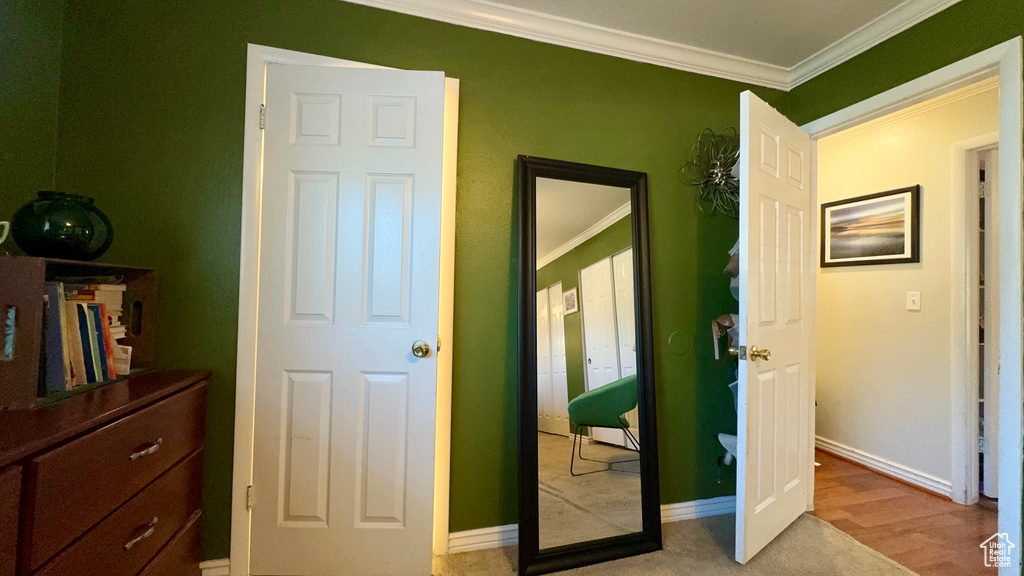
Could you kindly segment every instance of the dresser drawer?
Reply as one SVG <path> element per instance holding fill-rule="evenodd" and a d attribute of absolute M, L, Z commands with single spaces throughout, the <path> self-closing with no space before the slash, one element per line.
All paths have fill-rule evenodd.
<path fill-rule="evenodd" d="M 202 451 L 198 451 L 166 473 L 67 548 L 36 572 L 36 576 L 135 576 L 180 529 L 187 524 L 200 505 L 200 487 L 202 471 Z"/>
<path fill-rule="evenodd" d="M 138 576 L 200 576 L 200 551 L 201 545 L 200 538 L 201 530 L 200 513 L 196 512 L 186 526 L 178 532 Z"/>
<path fill-rule="evenodd" d="M 205 431 L 205 383 L 192 387 L 34 459 L 28 469 L 27 497 L 29 521 L 26 526 L 22 550 L 25 567 L 32 570 L 39 566 L 181 459 L 201 447 Z"/>
<path fill-rule="evenodd" d="M 16 567 L 16 557 L 22 471 L 19 465 L 0 471 L 0 576 L 14 576 Z"/>

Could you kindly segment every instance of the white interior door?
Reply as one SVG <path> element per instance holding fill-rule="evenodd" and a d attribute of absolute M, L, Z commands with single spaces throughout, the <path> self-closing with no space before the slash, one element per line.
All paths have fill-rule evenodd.
<path fill-rule="evenodd" d="M 999 153 L 997 148 L 986 152 L 985 219 L 984 249 L 985 253 L 984 294 L 984 329 L 985 339 L 983 356 L 984 368 L 984 425 L 983 494 L 990 498 L 998 498 L 999 442 L 999 366 L 1000 362 L 999 343 L 999 235 L 998 231 L 999 217 Z"/>
<path fill-rule="evenodd" d="M 555 428 L 554 413 L 553 409 L 554 399 L 552 371 L 552 349 L 550 321 L 551 317 L 548 298 L 548 289 L 542 289 L 536 293 L 537 321 L 537 394 L 538 431 L 554 433 Z"/>
<path fill-rule="evenodd" d="M 267 66 L 263 174 L 260 226 L 258 319 L 249 574 L 318 576 L 386 574 L 423 576 L 430 573 L 434 464 L 436 356 L 415 357 L 410 346 L 419 339 L 434 347 L 438 328 L 439 254 L 445 76 L 437 72 L 271 65 Z"/>
<path fill-rule="evenodd" d="M 813 218 L 810 137 L 794 124 L 748 91 L 741 94 L 740 211 L 740 287 L 739 310 L 740 344 L 746 347 L 745 358 L 739 361 L 738 464 L 735 560 L 744 564 L 807 509 L 809 493 L 813 490 L 813 465 L 809 458 L 813 389 L 808 363 L 812 332 L 810 281 L 813 268 L 811 224 Z M 770 351 L 770 359 L 754 358 L 754 350 Z"/>
<path fill-rule="evenodd" d="M 551 355 L 552 403 L 552 410 L 553 426 L 549 432 L 566 436 L 571 435 L 568 411 L 567 369 L 562 292 L 562 285 L 560 282 L 547 289 L 547 293 L 549 316 Z"/>
<path fill-rule="evenodd" d="M 580 271 L 580 301 L 582 306 L 587 384 L 588 390 L 593 390 L 620 379 L 620 371 L 616 330 L 615 301 L 611 258 L 605 258 Z M 624 433 L 619 430 L 600 428 L 591 428 L 591 435 L 594 440 L 621 446 L 625 444 Z"/>
<path fill-rule="evenodd" d="M 619 353 L 620 369 L 620 377 L 625 377 L 636 374 L 637 358 L 636 347 L 634 279 L 633 274 L 633 253 L 631 248 L 612 256 L 614 282 L 617 334 L 617 344 Z M 639 440 L 639 426 L 638 407 L 625 414 L 634 437 Z"/>

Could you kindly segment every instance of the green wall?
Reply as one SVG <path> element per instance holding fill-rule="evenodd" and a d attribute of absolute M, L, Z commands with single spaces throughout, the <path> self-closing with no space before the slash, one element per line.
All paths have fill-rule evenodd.
<path fill-rule="evenodd" d="M 566 291 L 579 286 L 579 271 L 602 259 L 607 258 L 632 246 L 632 236 L 631 215 L 621 219 L 599 233 L 537 271 L 536 284 L 539 290 L 561 281 L 562 290 Z M 570 401 L 585 391 L 585 371 L 582 326 L 582 313 L 574 313 L 564 317 L 564 327 L 568 397 Z"/>
<path fill-rule="evenodd" d="M 680 182 L 678 173 L 701 129 L 736 126 L 743 84 L 373 9 L 334 0 L 242 0 L 151 2 L 69 0 L 63 34 L 56 186 L 93 195 L 115 224 L 117 239 L 103 260 L 156 267 L 161 274 L 158 359 L 162 366 L 212 368 L 204 490 L 204 558 L 228 556 L 240 237 L 244 84 L 247 42 L 402 68 L 440 70 L 461 81 L 458 177 L 451 509 L 452 532 L 516 522 L 516 463 L 517 309 L 513 187 L 516 155 L 526 154 L 646 172 L 649 176 L 651 261 L 662 500 L 667 503 L 733 494 L 733 482 L 716 483 L 717 432 L 736 429 L 726 364 L 711 362 L 710 320 L 734 307 L 722 270 L 737 234 L 737 221 L 698 214 L 692 189 Z M 16 199 L 3 208 L 26 202 L 41 184 L 25 181 L 9 189 Z M 785 93 L 754 87 L 754 91 L 785 112 Z M 53 45 L 36 47 L 53 57 Z"/>
<path fill-rule="evenodd" d="M 0 125 L 2 132 L 0 139 L 0 220 L 6 220 L 38 190 L 53 187 L 57 134 L 57 108 L 60 73 L 61 33 L 65 5 L 64 1 L 14 0 L 0 0 Z M 8 240 L 0 249 L 21 254 L 12 240 Z"/>
<path fill-rule="evenodd" d="M 798 124 L 806 123 L 885 91 L 1020 35 L 1024 34 L 1024 3 L 1019 0 L 962 0 L 941 12 L 846 62 L 793 89 L 789 94 L 788 116 Z"/>

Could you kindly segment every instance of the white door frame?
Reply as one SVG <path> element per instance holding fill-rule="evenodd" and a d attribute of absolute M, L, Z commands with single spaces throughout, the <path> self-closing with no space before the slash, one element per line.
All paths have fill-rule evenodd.
<path fill-rule="evenodd" d="M 1024 276 L 1022 272 L 1022 197 L 1024 129 L 1022 125 L 1022 82 L 1022 38 L 1018 37 L 802 126 L 815 140 L 995 76 L 999 77 L 999 140 L 1000 158 L 998 180 L 1000 195 L 999 235 L 1000 291 L 999 316 L 1003 320 L 999 329 L 1001 365 L 999 384 L 999 497 L 998 530 L 1018 546 L 1009 567 L 1000 568 L 1000 576 L 1017 576 L 1021 573 L 1022 497 L 1022 466 L 1024 415 L 1022 408 L 1024 323 L 1021 319 L 1024 296 Z M 963 419 L 953 425 L 964 426 Z"/>
<path fill-rule="evenodd" d="M 952 457 L 951 496 L 954 502 L 966 505 L 976 504 L 979 499 L 978 419 L 979 415 L 977 323 L 979 300 L 977 291 L 979 256 L 979 246 L 977 233 L 978 219 L 977 178 L 977 155 L 980 149 L 991 148 L 998 145 L 1000 133 L 996 132 L 957 142 L 953 144 L 951 213 L 952 275 L 951 313 L 952 329 L 951 370 L 952 412 Z M 998 254 L 990 262 L 998 262 Z M 990 296 L 986 285 L 986 300 Z M 998 342 L 998 336 L 988 340 Z"/>
<path fill-rule="evenodd" d="M 335 67 L 383 68 L 385 67 L 248 43 L 246 75 L 244 139 L 237 365 L 236 370 L 234 450 L 232 480 L 230 554 L 230 576 L 247 576 L 250 556 L 248 489 L 251 483 L 253 462 L 254 417 L 259 253 L 261 203 L 263 133 L 260 127 L 260 107 L 264 101 L 266 65 L 270 63 Z M 453 306 L 454 300 L 455 179 L 459 80 L 446 78 L 445 93 L 445 126 L 443 164 L 439 315 L 437 361 L 437 396 L 433 541 L 435 554 L 447 554 L 449 514 Z"/>

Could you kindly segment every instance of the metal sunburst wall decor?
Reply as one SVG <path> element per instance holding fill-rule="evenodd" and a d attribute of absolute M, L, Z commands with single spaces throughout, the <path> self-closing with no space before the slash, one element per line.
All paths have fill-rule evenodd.
<path fill-rule="evenodd" d="M 681 172 L 681 177 L 684 182 L 698 188 L 699 192 L 697 203 L 702 212 L 712 216 L 716 211 L 732 218 L 738 218 L 739 198 L 739 178 L 735 171 L 739 155 L 739 138 L 735 128 L 728 128 L 716 134 L 710 129 L 703 130 L 691 152 L 692 159 L 685 164 Z"/>

